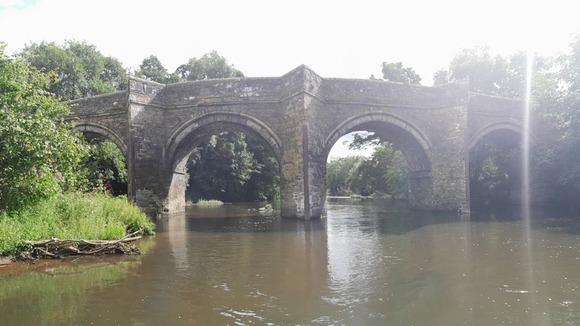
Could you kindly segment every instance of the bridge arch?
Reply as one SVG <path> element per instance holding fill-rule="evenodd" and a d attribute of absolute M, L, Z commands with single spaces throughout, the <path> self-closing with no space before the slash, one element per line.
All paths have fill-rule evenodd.
<path fill-rule="evenodd" d="M 432 198 L 432 165 L 430 157 L 430 152 L 432 148 L 432 144 L 428 137 L 421 129 L 411 122 L 395 114 L 383 112 L 373 112 L 355 116 L 348 119 L 340 124 L 329 133 L 324 142 L 324 152 L 326 160 L 332 147 L 340 137 L 351 132 L 364 130 L 375 132 L 380 138 L 391 142 L 396 148 L 402 152 L 405 158 L 409 175 L 409 204 L 414 207 L 421 208 L 425 208 L 430 206 Z"/>
<path fill-rule="evenodd" d="M 172 133 L 167 142 L 164 151 L 164 156 L 169 164 L 170 168 L 174 170 L 181 166 L 185 158 L 189 157 L 194 148 L 207 136 L 217 132 L 228 131 L 240 131 L 256 137 L 264 141 L 272 150 L 279 162 L 281 153 L 281 142 L 277 135 L 266 124 L 255 118 L 244 114 L 236 113 L 211 113 L 189 120 Z"/>
<path fill-rule="evenodd" d="M 394 131 L 391 136 L 398 134 L 411 136 L 404 139 L 408 142 L 411 141 L 415 147 L 419 146 L 425 156 L 421 158 L 423 161 L 421 165 L 426 168 L 430 168 L 431 165 L 428 158 L 427 153 L 433 146 L 427 136 L 415 125 L 409 121 L 397 115 L 389 113 L 367 113 L 352 117 L 346 120 L 333 129 L 325 139 L 324 145 L 325 153 L 326 159 L 332 147 L 340 137 L 353 131 L 362 130 L 361 128 L 366 128 L 377 133 L 387 139 L 389 135 L 385 135 L 380 131 L 386 127 L 393 127 Z M 402 147 L 402 144 L 396 144 L 397 139 L 393 139 L 393 143 Z M 406 148 L 398 148 L 405 154 Z"/>
<path fill-rule="evenodd" d="M 76 132 L 80 132 L 84 134 L 88 133 L 92 133 L 100 135 L 116 144 L 123 154 L 126 159 L 127 157 L 127 147 L 126 145 L 120 136 L 110 129 L 102 125 L 97 124 L 93 123 L 81 123 L 76 125 L 72 130 Z"/>
<path fill-rule="evenodd" d="M 525 132 L 523 125 L 518 122 L 510 120 L 505 120 L 489 123 L 480 128 L 468 139 L 469 141 L 466 145 L 466 158 L 468 175 L 466 179 L 467 191 L 472 208 L 476 210 L 487 206 L 515 204 L 521 200 L 522 173 L 521 158 L 517 156 L 505 161 L 506 150 L 523 149 Z M 481 177 L 482 165 L 484 160 L 494 156 L 485 146 L 486 141 L 492 143 L 494 147 L 499 146 L 503 158 L 498 165 L 501 172 L 493 178 Z M 538 140 L 531 132 L 529 136 L 530 146 L 537 144 Z M 489 182 L 494 182 L 493 192 L 489 188 Z M 478 145 L 485 145 L 479 148 Z"/>
<path fill-rule="evenodd" d="M 348 133 L 353 131 L 353 129 L 370 122 L 381 122 L 395 126 L 408 132 L 416 139 L 423 149 L 428 150 L 432 147 L 431 143 L 427 137 L 419 128 L 409 121 L 397 115 L 389 113 L 367 113 L 349 118 L 340 124 L 332 131 L 328 135 L 325 140 L 324 145 L 328 153 L 332 146 L 339 138 Z"/>
<path fill-rule="evenodd" d="M 510 121 L 502 121 L 488 124 L 483 127 L 476 132 L 471 138 L 468 144 L 467 149 L 468 151 L 472 149 L 482 138 L 497 132 L 500 131 L 505 131 L 512 132 L 518 134 L 523 138 L 524 132 L 523 126 L 518 123 Z M 530 134 L 530 140 L 533 144 L 535 141 L 534 136 Z"/>
<path fill-rule="evenodd" d="M 211 113 L 189 120 L 175 130 L 169 138 L 165 146 L 163 154 L 170 174 L 168 182 L 168 193 L 166 206 L 169 211 L 183 211 L 185 204 L 185 191 L 187 186 L 186 173 L 188 158 L 196 147 L 210 136 L 225 131 L 239 131 L 256 138 L 261 141 L 271 149 L 279 163 L 281 159 L 281 141 L 271 128 L 261 121 L 245 114 L 222 112 L 220 113 Z"/>

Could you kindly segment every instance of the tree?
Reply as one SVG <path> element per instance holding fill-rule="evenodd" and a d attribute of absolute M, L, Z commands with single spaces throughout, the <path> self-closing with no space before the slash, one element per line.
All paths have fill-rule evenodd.
<path fill-rule="evenodd" d="M 355 193 L 365 196 L 376 194 L 394 196 L 400 196 L 406 194 L 407 184 L 407 177 L 406 162 L 401 152 L 395 149 L 391 143 L 387 142 L 382 142 L 375 150 L 370 158 L 358 165 L 350 179 L 350 189 Z"/>
<path fill-rule="evenodd" d="M 240 201 L 272 199 L 279 193 L 279 166 L 276 159 L 268 148 L 260 142 L 247 136 L 240 132 L 224 132 L 212 136 L 205 142 L 199 145 L 192 153 L 188 162 L 189 181 L 188 198 L 194 198 L 217 199 L 229 201 Z"/>
<path fill-rule="evenodd" d="M 356 194 L 364 196 L 377 195 L 382 196 L 386 195 L 394 197 L 399 197 L 404 196 L 407 192 L 407 175 L 406 162 L 401 152 L 395 149 L 392 144 L 383 141 L 380 145 L 376 146 L 371 158 L 360 156 L 350 156 L 333 160 L 328 164 L 327 171 L 327 189 L 331 195 L 343 195 Z"/>
<path fill-rule="evenodd" d="M 25 47 L 20 55 L 25 60 L 32 66 L 42 71 L 55 73 L 59 80 L 51 86 L 50 91 L 64 100 L 69 100 L 117 91 L 126 88 L 127 82 L 127 75 L 125 70 L 117 59 L 102 55 L 95 46 L 83 42 L 71 41 L 66 41 L 64 45 L 60 46 L 52 42 L 33 43 Z"/>
<path fill-rule="evenodd" d="M 182 80 L 191 81 L 198 80 L 237 77 L 244 77 L 243 73 L 235 68 L 233 65 L 228 64 L 227 60 L 216 51 L 212 51 L 212 52 L 205 54 L 200 59 L 194 58 L 189 59 L 188 63 L 182 65 L 177 68 L 176 73 Z"/>
<path fill-rule="evenodd" d="M 166 68 L 162 64 L 160 60 L 154 55 L 150 55 L 150 56 L 144 59 L 141 64 L 139 69 L 136 73 L 136 76 L 142 78 L 164 84 L 173 83 L 180 81 L 179 77 L 175 73 L 169 74 Z"/>
<path fill-rule="evenodd" d="M 444 69 L 440 69 L 435 72 L 433 77 L 434 85 L 435 86 L 442 85 L 450 82 L 449 72 L 448 71 Z"/>
<path fill-rule="evenodd" d="M 471 202 L 474 207 L 479 206 L 500 206 L 512 204 L 513 194 L 518 193 L 521 189 L 521 150 L 515 142 L 505 141 L 506 137 L 498 132 L 481 139 L 469 153 L 469 160 L 470 164 L 469 168 L 470 188 Z"/>
<path fill-rule="evenodd" d="M 408 67 L 404 67 L 402 62 L 393 63 L 383 62 L 382 65 L 382 69 L 383 77 L 385 81 L 396 82 L 408 84 L 420 84 L 421 78 L 412 68 Z"/>
<path fill-rule="evenodd" d="M 256 161 L 253 156 L 247 149 L 247 145 L 244 134 L 233 132 L 224 132 L 219 134 L 212 136 L 208 140 L 197 147 L 191 155 L 188 163 L 189 179 L 189 184 L 193 192 L 201 196 L 206 196 L 224 200 L 231 200 L 251 177 L 253 173 L 256 173 L 261 167 Z"/>
<path fill-rule="evenodd" d="M 116 144 L 109 140 L 102 141 L 97 138 L 87 140 L 88 154 L 83 162 L 83 166 L 86 170 L 86 175 L 90 187 L 96 189 L 103 189 L 105 183 L 108 183 L 112 188 L 112 194 L 117 195 L 122 195 L 127 193 L 128 183 L 128 172 L 123 154 Z"/>
<path fill-rule="evenodd" d="M 327 169 L 326 185 L 330 195 L 335 196 L 343 196 L 352 194 L 350 183 L 355 172 L 360 164 L 366 161 L 366 158 L 361 156 L 349 156 L 347 157 L 343 157 L 331 160 L 328 164 Z"/>
<path fill-rule="evenodd" d="M 548 129 L 541 134 L 543 140 L 549 140 L 545 143 L 533 149 L 533 163 L 532 168 L 534 183 L 542 192 L 550 195 L 552 204 L 578 206 L 578 196 L 580 196 L 580 168 L 577 163 L 580 159 L 580 38 L 580 34 L 576 34 L 570 46 L 569 52 L 561 55 L 554 60 L 554 67 L 550 70 L 534 76 L 534 84 L 533 103 L 535 112 L 543 118 L 542 129 Z"/>
<path fill-rule="evenodd" d="M 17 209 L 43 198 L 49 197 L 64 189 L 80 184 L 78 168 L 84 154 L 83 142 L 71 132 L 71 125 L 62 121 L 69 112 L 67 107 L 59 102 L 58 98 L 48 91 L 57 79 L 55 75 L 40 72 L 22 60 L 8 57 L 0 49 L 0 209 Z"/>
<path fill-rule="evenodd" d="M 452 60 L 448 71 L 443 69 L 437 71 L 434 75 L 434 85 L 439 85 L 468 79 L 470 91 L 483 94 L 515 98 L 523 98 L 525 90 L 527 61 L 527 57 L 525 53 L 520 51 L 515 53 L 508 57 L 504 57 L 500 55 L 493 56 L 489 53 L 489 49 L 485 47 L 479 47 L 471 49 L 466 49 L 455 56 Z M 552 65 L 551 61 L 546 58 L 536 56 L 534 59 L 534 76 L 542 74 L 551 69 Z"/>
<path fill-rule="evenodd" d="M 253 156 L 257 163 L 258 168 L 256 168 L 250 179 L 246 182 L 244 192 L 246 194 L 246 198 L 252 200 L 271 200 L 279 196 L 280 190 L 280 169 L 278 161 L 270 148 L 262 142 L 253 137 L 246 137 L 247 149 Z"/>

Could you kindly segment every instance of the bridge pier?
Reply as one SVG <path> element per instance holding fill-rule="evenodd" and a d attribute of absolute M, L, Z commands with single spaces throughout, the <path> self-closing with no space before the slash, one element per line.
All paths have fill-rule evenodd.
<path fill-rule="evenodd" d="M 287 145 L 284 157 L 282 157 L 281 172 L 281 216 L 287 218 L 295 218 L 307 220 L 320 217 L 323 212 L 326 199 L 325 177 L 326 169 L 326 164 L 325 160 L 315 156 L 309 143 L 309 136 L 307 126 L 302 126 L 300 135 L 296 135 L 295 142 Z"/>

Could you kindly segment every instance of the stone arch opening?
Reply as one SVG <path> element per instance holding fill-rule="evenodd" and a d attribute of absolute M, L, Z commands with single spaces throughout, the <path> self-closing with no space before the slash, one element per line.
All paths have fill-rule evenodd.
<path fill-rule="evenodd" d="M 95 124 L 85 124 L 76 125 L 72 130 L 81 133 L 89 145 L 89 155 L 86 162 L 86 167 L 89 172 L 87 177 L 91 187 L 103 187 L 103 189 L 113 195 L 126 195 L 128 192 L 128 168 L 126 163 L 127 155 L 127 147 L 119 136 L 114 132 L 106 127 Z"/>
<path fill-rule="evenodd" d="M 86 136 L 84 137 L 106 139 L 111 141 L 116 144 L 126 158 L 127 156 L 127 147 L 126 145 L 120 136 L 110 129 L 104 126 L 92 123 L 84 123 L 80 124 L 77 124 L 73 129 L 74 132 L 79 132 Z"/>
<path fill-rule="evenodd" d="M 264 146 L 264 148 L 272 153 L 276 160 L 277 166 L 277 173 L 280 174 L 280 167 L 281 143 L 279 139 L 271 129 L 260 121 L 252 117 L 241 114 L 219 113 L 214 114 L 210 114 L 190 120 L 177 129 L 170 137 L 165 147 L 164 154 L 170 173 L 170 177 L 167 207 L 169 211 L 179 211 L 184 209 L 185 201 L 185 192 L 188 183 L 187 176 L 187 164 L 190 156 L 198 146 L 211 137 L 217 135 L 227 132 L 236 132 L 241 133 L 257 141 Z"/>
<path fill-rule="evenodd" d="M 470 141 L 467 146 L 468 169 L 467 188 L 472 211 L 487 209 L 492 209 L 496 207 L 503 207 L 521 202 L 522 170 L 522 151 L 524 130 L 519 124 L 511 122 L 499 122 L 487 125 L 477 131 Z M 535 140 L 532 135 L 529 140 L 534 144 Z"/>
<path fill-rule="evenodd" d="M 432 200 L 432 166 L 429 155 L 432 145 L 427 136 L 416 126 L 410 122 L 396 115 L 387 113 L 370 113 L 351 118 L 342 123 L 333 130 L 326 138 L 324 143 L 325 159 L 328 159 L 328 155 L 332 147 L 337 141 L 342 136 L 352 132 L 363 131 L 373 132 L 382 140 L 390 142 L 394 148 L 400 151 L 403 155 L 406 162 L 408 174 L 408 192 L 407 197 L 409 205 L 415 208 L 429 208 Z"/>
<path fill-rule="evenodd" d="M 492 134 L 496 134 L 497 132 L 505 134 L 504 135 L 503 139 L 508 140 L 513 139 L 513 137 L 505 137 L 506 133 L 509 135 L 516 135 L 520 142 L 523 138 L 524 131 L 523 127 L 519 124 L 512 122 L 507 121 L 505 122 L 500 122 L 489 124 L 478 130 L 470 140 L 467 149 L 470 150 L 483 138 Z M 530 136 L 530 140 L 533 144 L 535 142 L 535 138 L 532 133 Z"/>

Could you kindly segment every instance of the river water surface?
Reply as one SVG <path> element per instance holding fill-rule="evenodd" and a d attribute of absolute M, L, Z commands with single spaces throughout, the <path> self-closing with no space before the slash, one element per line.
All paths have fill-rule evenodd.
<path fill-rule="evenodd" d="M 145 254 L 138 257 L 73 259 L 58 263 L 15 264 L 0 268 L 0 325 L 580 325 L 580 216 L 534 212 L 531 230 L 526 230 L 518 216 L 486 214 L 469 218 L 441 214 L 410 212 L 382 202 L 329 199 L 327 217 L 317 221 L 282 220 L 274 213 L 256 212 L 253 205 L 226 205 L 216 208 L 192 208 L 185 214 L 164 218 L 159 223 L 156 238 L 141 243 Z"/>

